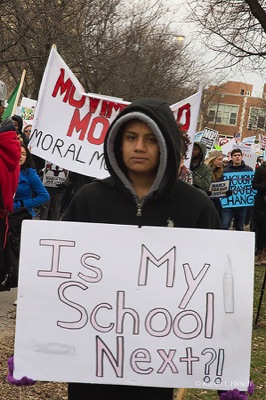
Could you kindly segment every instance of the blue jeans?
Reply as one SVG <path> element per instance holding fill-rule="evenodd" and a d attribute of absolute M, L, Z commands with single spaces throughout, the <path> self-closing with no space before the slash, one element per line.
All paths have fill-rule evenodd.
<path fill-rule="evenodd" d="M 242 231 L 244 230 L 245 218 L 247 210 L 247 208 L 245 207 L 237 207 L 233 208 L 226 208 L 222 209 L 221 215 L 221 219 L 222 229 L 228 230 L 229 229 L 233 219 L 234 219 L 234 229 L 238 231 Z"/>

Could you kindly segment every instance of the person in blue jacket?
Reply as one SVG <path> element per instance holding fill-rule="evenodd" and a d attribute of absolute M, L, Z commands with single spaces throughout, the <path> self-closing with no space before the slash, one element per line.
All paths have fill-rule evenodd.
<path fill-rule="evenodd" d="M 36 171 L 33 159 L 29 150 L 25 144 L 21 144 L 21 155 L 19 163 L 20 163 L 20 173 L 18 186 L 16 192 L 14 199 L 14 210 L 15 210 L 21 207 L 26 207 L 32 215 L 33 217 L 36 216 L 34 209 L 42 205 L 50 200 L 49 194 L 42 182 Z"/>

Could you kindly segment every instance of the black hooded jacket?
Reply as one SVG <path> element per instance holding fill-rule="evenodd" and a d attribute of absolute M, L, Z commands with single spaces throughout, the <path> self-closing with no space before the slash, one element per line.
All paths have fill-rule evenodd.
<path fill-rule="evenodd" d="M 220 222 L 216 211 L 209 198 L 198 190 L 177 179 L 178 170 L 180 159 L 181 140 L 177 125 L 170 107 L 163 101 L 155 99 L 144 99 L 135 101 L 121 111 L 109 128 L 104 142 L 104 153 L 106 164 L 111 176 L 102 180 L 97 180 L 81 188 L 72 201 L 64 216 L 64 220 L 72 221 L 106 223 L 144 226 L 170 226 L 190 228 L 207 228 L 220 229 Z M 160 161 L 156 177 L 148 195 L 139 200 L 127 176 L 120 149 L 121 128 L 124 123 L 133 119 L 138 119 L 148 124 L 152 131 L 156 135 L 160 149 Z"/>
<path fill-rule="evenodd" d="M 218 215 L 210 199 L 203 193 L 182 181 L 177 180 L 178 169 L 180 154 L 180 135 L 173 115 L 168 105 L 160 100 L 145 99 L 134 102 L 121 111 L 108 130 L 104 146 L 104 153 L 107 166 L 111 176 L 102 180 L 96 180 L 89 184 L 82 187 L 71 202 L 69 207 L 64 216 L 64 220 L 75 221 L 144 226 L 169 226 L 192 228 L 220 228 L 220 223 Z M 160 160 L 156 178 L 148 195 L 140 202 L 127 176 L 120 150 L 121 127 L 125 122 L 136 118 L 148 124 L 157 138 L 160 149 Z M 136 399 L 173 400 L 173 389 L 169 388 L 90 384 L 70 383 L 68 387 L 69 400 L 93 398 L 103 400 L 107 397 L 113 397 L 117 399 Z"/>

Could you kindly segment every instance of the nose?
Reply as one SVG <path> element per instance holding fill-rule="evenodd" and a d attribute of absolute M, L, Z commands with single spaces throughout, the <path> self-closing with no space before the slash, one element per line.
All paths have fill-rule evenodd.
<path fill-rule="evenodd" d="M 144 138 L 140 137 L 136 139 L 135 146 L 135 150 L 138 151 L 145 151 L 146 147 Z"/>

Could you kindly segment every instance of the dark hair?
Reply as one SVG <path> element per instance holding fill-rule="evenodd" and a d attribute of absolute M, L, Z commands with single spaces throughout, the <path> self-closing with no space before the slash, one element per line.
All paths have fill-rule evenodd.
<path fill-rule="evenodd" d="M 187 157 L 188 150 L 191 143 L 191 141 L 189 135 L 188 136 L 187 131 L 180 129 L 181 143 L 181 154 L 184 159 L 188 158 Z"/>
<path fill-rule="evenodd" d="M 242 152 L 241 149 L 237 148 L 233 149 L 231 152 L 231 156 L 236 153 L 240 153 L 242 156 Z"/>
<path fill-rule="evenodd" d="M 26 153 L 26 158 L 25 162 L 21 165 L 21 169 L 34 168 L 35 168 L 35 163 L 29 150 L 27 146 L 23 143 L 20 145 L 25 149 Z"/>

